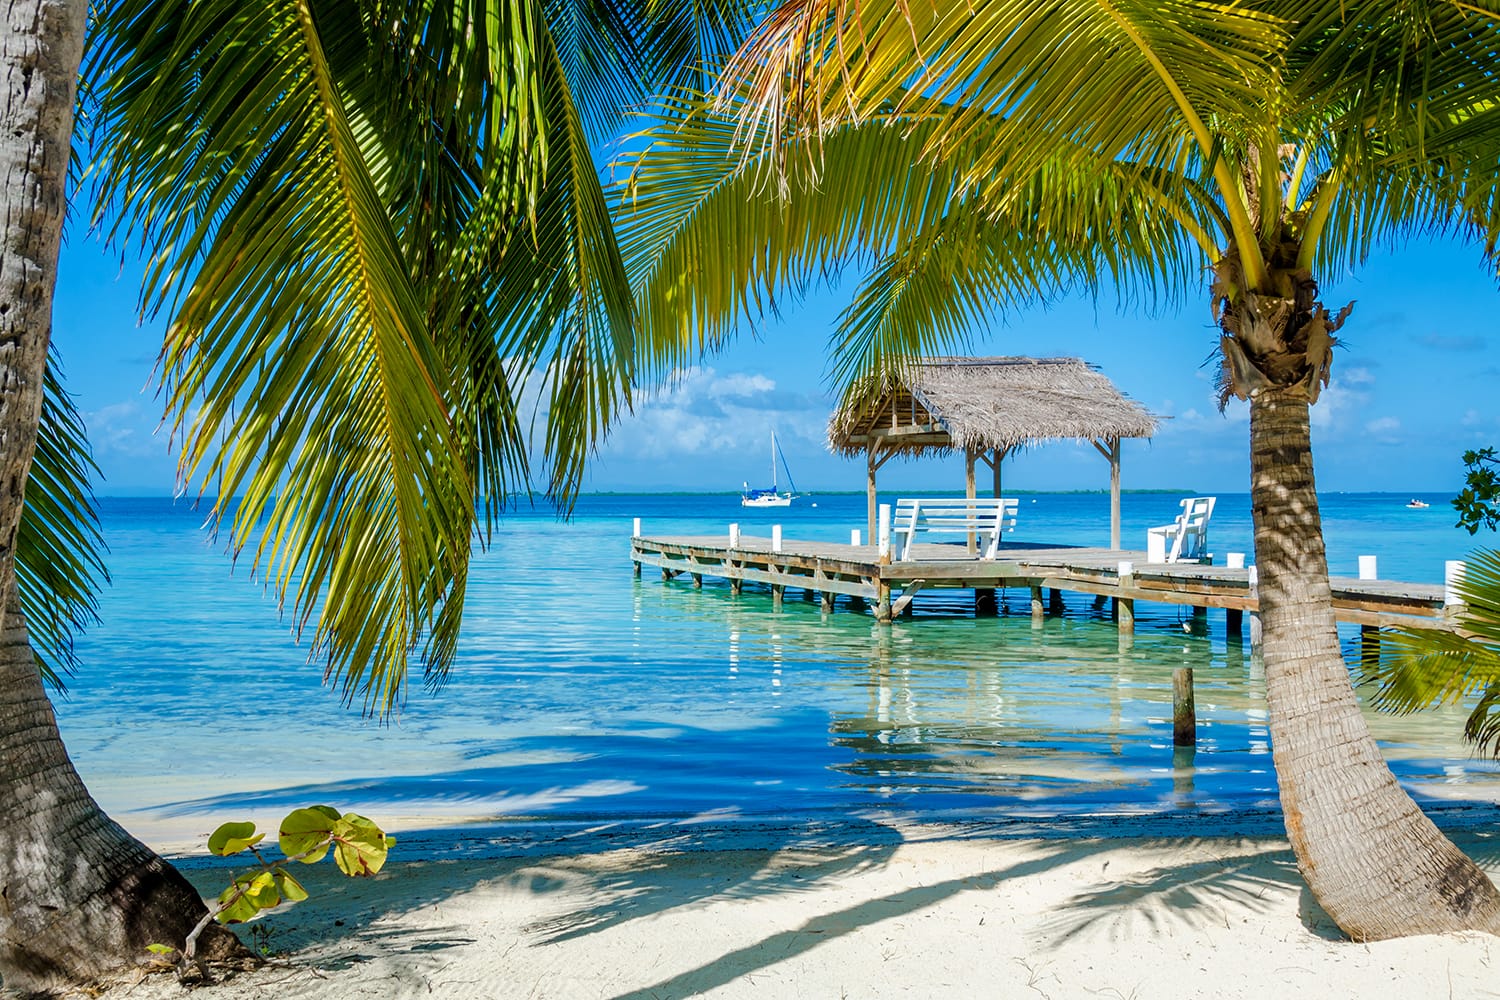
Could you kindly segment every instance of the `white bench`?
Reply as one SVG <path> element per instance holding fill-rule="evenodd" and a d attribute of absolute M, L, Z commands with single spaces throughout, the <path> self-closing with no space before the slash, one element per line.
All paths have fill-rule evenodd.
<path fill-rule="evenodd" d="M 903 561 L 909 559 L 914 539 L 920 533 L 958 533 L 978 536 L 986 541 L 982 558 L 995 559 L 1002 532 L 1015 530 L 1019 500 L 1004 498 L 909 498 L 897 500 L 892 535 L 899 544 L 897 559 Z"/>
<path fill-rule="evenodd" d="M 1181 561 L 1201 562 L 1212 558 L 1207 549 L 1206 532 L 1216 501 L 1215 497 L 1191 497 L 1181 501 L 1182 512 L 1172 524 L 1148 529 L 1148 563 L 1175 563 Z"/>

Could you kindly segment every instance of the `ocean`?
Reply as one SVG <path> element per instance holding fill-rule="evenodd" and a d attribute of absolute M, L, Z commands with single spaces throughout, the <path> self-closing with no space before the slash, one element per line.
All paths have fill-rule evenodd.
<path fill-rule="evenodd" d="M 784 820 L 885 812 L 921 817 L 1094 816 L 1275 809 L 1260 658 L 1247 644 L 1225 641 L 1222 611 L 1196 631 L 1182 608 L 1140 604 L 1135 642 L 1123 650 L 1114 627 L 1085 597 L 1070 599 L 1064 615 L 1034 627 L 1025 590 L 1007 593 L 1002 616 L 975 620 L 967 595 L 921 595 L 915 618 L 887 627 L 841 607 L 828 616 L 793 591 L 780 612 L 753 586 L 738 598 L 710 577 L 701 591 L 651 572 L 633 580 L 628 555 L 632 518 L 642 517 L 644 534 L 722 533 L 731 521 L 757 536 L 780 522 L 787 538 L 843 540 L 865 521 L 863 495 L 810 496 L 783 510 L 743 510 L 734 495 L 586 495 L 566 522 L 547 509 L 518 508 L 474 561 L 459 657 L 448 685 L 433 693 L 416 683 L 394 719 L 369 720 L 330 690 L 262 585 L 201 530 L 202 512 L 166 499 L 106 499 L 101 503 L 113 582 L 101 599 L 101 621 L 77 645 L 83 668 L 55 701 L 67 747 L 97 799 L 129 828 L 209 830 L 220 821 L 322 802 L 371 814 L 509 823 L 646 819 Z M 1447 495 L 1422 495 L 1431 508 L 1407 510 L 1407 494 L 1327 494 L 1320 499 L 1333 574 L 1355 576 L 1359 555 L 1377 555 L 1381 578 L 1441 583 L 1444 560 L 1462 558 L 1477 542 L 1455 526 Z M 1500 769 L 1463 744 L 1461 709 L 1397 718 L 1370 713 L 1372 726 L 1401 782 L 1427 804 L 1500 803 Z M 1108 497 L 1100 494 L 1023 494 L 1016 541 L 1104 544 L 1108 539 Z M 1200 746 L 1187 755 L 1171 746 L 1171 672 L 1176 666 L 1195 667 Z M 1252 552 L 1248 496 L 1221 494 L 1208 535 L 1214 553 Z M 1125 545 L 1144 548 L 1145 529 L 1176 514 L 1177 495 L 1128 493 L 1122 500 Z"/>

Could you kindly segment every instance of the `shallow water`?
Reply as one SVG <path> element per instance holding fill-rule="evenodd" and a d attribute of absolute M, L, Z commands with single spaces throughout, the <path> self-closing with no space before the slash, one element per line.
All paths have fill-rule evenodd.
<path fill-rule="evenodd" d="M 1259 659 L 1250 647 L 1225 639 L 1222 612 L 1211 613 L 1205 630 L 1175 606 L 1139 605 L 1136 638 L 1128 646 L 1087 597 L 1071 598 L 1065 615 L 1034 627 L 1025 590 L 1010 592 L 1000 618 L 974 620 L 968 594 L 918 598 L 916 619 L 887 628 L 841 607 L 830 616 L 792 591 L 781 614 L 753 587 L 737 598 L 711 579 L 697 592 L 684 581 L 632 580 L 627 552 L 632 516 L 642 516 L 646 533 L 719 532 L 732 519 L 753 535 L 780 521 L 788 537 L 842 540 L 864 520 L 863 497 L 819 497 L 785 511 L 744 512 L 730 496 L 584 497 L 572 523 L 528 511 L 509 516 L 490 550 L 476 556 L 459 660 L 450 683 L 435 696 L 416 688 L 396 722 L 382 726 L 341 705 L 277 616 L 273 600 L 199 531 L 200 515 L 164 500 L 105 500 L 114 584 L 103 598 L 103 622 L 79 646 L 85 667 L 58 708 L 65 737 L 81 771 L 106 808 L 145 819 L 205 822 L 207 817 L 323 801 L 380 814 L 486 817 L 786 817 L 880 808 L 926 816 L 1208 811 L 1276 806 Z M 1460 558 L 1471 544 L 1440 496 L 1427 511 L 1406 511 L 1404 495 L 1331 495 L 1322 499 L 1333 572 L 1354 576 L 1357 555 L 1378 554 L 1382 577 L 1439 582 L 1444 559 Z M 1500 772 L 1461 743 L 1461 712 L 1371 719 L 1399 777 L 1420 797 L 1500 802 Z M 1017 540 L 1099 544 L 1108 539 L 1107 496 L 1025 496 Z M 1201 743 L 1194 754 L 1171 748 L 1171 671 L 1194 667 Z M 1216 553 L 1250 550 L 1247 498 L 1222 496 L 1209 533 Z M 1126 544 L 1176 511 L 1176 496 L 1126 495 Z"/>

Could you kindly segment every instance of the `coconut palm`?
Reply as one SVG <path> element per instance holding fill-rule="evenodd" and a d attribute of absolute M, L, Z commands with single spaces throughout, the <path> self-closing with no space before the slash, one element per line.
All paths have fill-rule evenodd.
<path fill-rule="evenodd" d="M 489 538 L 507 496 L 536 482 L 564 506 L 576 492 L 585 457 L 628 401 L 636 354 L 630 296 L 595 166 L 594 143 L 618 129 L 621 111 L 659 80 L 691 80 L 698 60 L 736 31 L 735 8 L 708 0 L 685 9 L 648 0 L 304 0 L 253 5 L 185 0 L 116 0 L 96 10 L 86 57 L 83 0 L 28 0 L 0 41 L 0 75 L 14 83 L 0 116 L 5 242 L 0 258 L 0 601 L 7 610 L 0 673 L 0 979 L 21 992 L 86 980 L 147 958 L 146 944 L 180 942 L 205 909 L 190 885 L 98 810 L 67 759 L 25 630 L 30 615 L 54 674 L 72 627 L 87 619 L 97 563 L 80 429 L 60 392 L 41 400 L 79 67 L 95 219 L 122 243 L 138 240 L 149 261 L 142 310 L 167 322 L 161 361 L 168 424 L 180 449 L 182 480 L 208 489 L 234 549 L 266 576 L 346 698 L 376 713 L 399 707 L 411 662 L 436 686 L 453 663 L 471 545 Z M 199 955 L 235 953 L 232 934 L 200 938 Z M 535 420 L 542 447 L 529 448 Z"/>
<path fill-rule="evenodd" d="M 1288 834 L 1309 887 L 1342 929 L 1357 940 L 1474 926 L 1500 930 L 1500 893 L 1423 815 L 1393 779 L 1365 725 L 1338 646 L 1310 454 L 1309 409 L 1330 376 L 1335 335 L 1350 311 L 1322 303 L 1317 283 L 1364 259 L 1376 242 L 1477 219 L 1489 234 L 1497 225 L 1494 166 L 1500 147 L 1496 6 L 1443 0 L 1209 2 L 789 0 L 775 7 L 731 64 L 711 102 L 686 94 L 666 103 L 630 161 L 623 237 L 644 328 L 668 332 L 653 343 L 712 345 L 770 302 L 857 261 L 869 266 L 834 334 L 832 376 L 839 385 L 898 366 L 910 355 L 941 352 L 990 311 L 1072 290 L 1117 290 L 1124 300 L 1164 305 L 1207 291 L 1222 356 L 1221 397 L 1249 400 L 1252 499 L 1273 749 Z"/>

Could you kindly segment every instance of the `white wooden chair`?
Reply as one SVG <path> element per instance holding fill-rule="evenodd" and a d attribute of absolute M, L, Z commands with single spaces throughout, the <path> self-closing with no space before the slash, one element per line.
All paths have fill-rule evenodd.
<path fill-rule="evenodd" d="M 1204 562 L 1212 559 L 1207 549 L 1206 531 L 1216 502 L 1216 497 L 1192 497 L 1181 500 L 1182 513 L 1171 524 L 1148 529 L 1147 563 Z"/>
<path fill-rule="evenodd" d="M 893 524 L 893 540 L 899 546 L 896 557 L 898 561 L 908 561 L 916 535 L 929 532 L 973 534 L 983 543 L 983 559 L 995 559 L 1002 531 L 1014 531 L 1019 505 L 1018 499 L 1002 498 L 908 498 L 898 499 Z"/>

